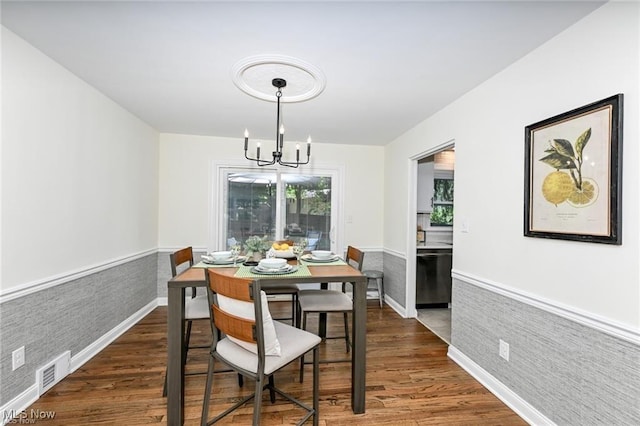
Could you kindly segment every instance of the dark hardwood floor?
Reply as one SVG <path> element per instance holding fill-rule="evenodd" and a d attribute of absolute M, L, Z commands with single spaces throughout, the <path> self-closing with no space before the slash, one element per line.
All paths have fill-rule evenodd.
<path fill-rule="evenodd" d="M 320 425 L 525 425 L 524 421 L 446 356 L 447 345 L 414 319 L 403 319 L 389 307 L 379 308 L 376 301 L 370 301 L 368 306 L 366 414 L 354 415 L 350 408 L 350 363 L 321 364 L 320 400 Z M 166 358 L 166 307 L 159 307 L 87 363 L 52 388 L 27 410 L 55 411 L 54 420 L 38 420 L 38 424 L 59 425 L 83 425 L 92 424 L 119 425 L 166 424 L 166 400 L 162 395 Z M 251 381 L 239 388 L 234 373 L 220 373 L 216 377 L 211 413 L 254 389 Z M 186 378 L 185 425 L 198 425 L 200 420 L 205 375 L 193 375 Z M 295 424 L 302 412 L 279 398 L 273 405 L 266 397 L 263 407 L 263 425 Z M 287 367 L 276 376 L 276 385 L 305 401 L 310 401 L 310 365 L 303 384 L 298 383 L 298 363 Z M 194 349 L 189 352 L 187 371 L 206 370 L 207 349 Z M 323 344 L 322 356 L 334 358 L 345 355 L 344 339 L 335 339 Z M 249 405 L 226 418 L 222 424 L 250 424 L 252 409 Z M 210 332 L 208 323 L 203 321 L 193 327 L 193 342 L 207 343 Z M 329 333 L 340 334 L 341 318 L 330 317 Z M 272 311 L 289 307 L 286 302 L 272 302 Z"/>

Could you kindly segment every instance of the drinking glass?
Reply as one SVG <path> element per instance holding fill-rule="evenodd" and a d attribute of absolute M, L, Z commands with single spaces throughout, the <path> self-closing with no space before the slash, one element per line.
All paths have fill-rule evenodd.
<path fill-rule="evenodd" d="M 304 251 L 304 247 L 303 247 L 300 245 L 295 245 L 292 247 L 292 251 L 295 256 L 296 256 L 297 262 L 299 265 L 300 263 L 300 258 L 302 254 Z"/>
<path fill-rule="evenodd" d="M 235 268 L 237 261 L 239 255 L 241 251 L 241 246 L 239 245 L 235 245 L 231 247 L 231 254 L 233 258 L 233 264 Z"/>

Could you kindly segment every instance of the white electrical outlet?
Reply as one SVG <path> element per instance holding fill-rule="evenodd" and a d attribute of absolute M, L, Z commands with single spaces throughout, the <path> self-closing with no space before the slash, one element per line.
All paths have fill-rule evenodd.
<path fill-rule="evenodd" d="M 12 370 L 15 370 L 25 364 L 25 347 L 23 346 L 12 352 Z"/>
<path fill-rule="evenodd" d="M 501 338 L 499 341 L 499 353 L 500 357 L 501 357 L 507 361 L 509 361 L 509 344 L 504 341 Z"/>

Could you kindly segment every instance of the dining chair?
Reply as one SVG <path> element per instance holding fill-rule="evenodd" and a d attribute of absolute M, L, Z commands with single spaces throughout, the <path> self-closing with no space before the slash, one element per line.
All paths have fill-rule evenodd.
<path fill-rule="evenodd" d="M 282 320 L 290 320 L 293 326 L 296 326 L 296 316 L 298 300 L 297 300 L 299 287 L 294 283 L 284 283 L 276 287 L 271 287 L 264 290 L 267 295 L 287 295 L 291 297 L 291 316 L 275 318 L 273 319 Z M 287 243 L 290 247 L 294 245 L 294 240 L 281 240 L 279 241 L 275 241 L 275 243 L 280 244 Z"/>
<path fill-rule="evenodd" d="M 186 329 L 184 338 L 182 344 L 183 358 L 186 364 L 187 353 L 189 349 L 200 348 L 208 348 L 210 345 L 202 345 L 190 346 L 190 340 L 193 321 L 198 320 L 209 320 L 209 312 L 207 294 L 197 295 L 197 287 L 190 287 L 190 294 L 186 294 L 184 302 L 185 306 L 185 321 Z M 194 262 L 193 253 L 193 248 L 190 246 L 169 254 L 172 277 L 176 276 L 186 268 L 193 266 Z M 165 381 L 163 389 L 163 396 L 167 396 L 167 376 L 165 370 Z"/>
<path fill-rule="evenodd" d="M 190 294 L 186 294 L 184 302 L 185 306 L 185 323 L 186 327 L 185 334 L 182 345 L 183 359 L 186 365 L 188 350 L 197 348 L 204 349 L 209 348 L 210 344 L 202 345 L 191 345 L 190 340 L 193 321 L 209 319 L 209 307 L 207 294 L 197 295 L 197 287 L 190 287 Z M 181 272 L 194 264 L 193 251 L 192 247 L 187 247 L 169 254 L 172 277 L 176 276 Z M 167 375 L 165 370 L 165 379 L 163 389 L 163 397 L 167 397 Z M 238 376 L 239 386 L 243 387 L 243 381 L 242 376 Z M 184 374 L 187 375 L 205 374 L 202 372 L 190 372 Z"/>
<path fill-rule="evenodd" d="M 260 425 L 263 391 L 269 389 L 271 403 L 275 403 L 276 393 L 305 410 L 307 412 L 298 424 L 302 424 L 313 416 L 313 425 L 319 425 L 319 377 L 318 350 L 321 339 L 314 334 L 272 319 L 269 310 L 266 294 L 260 287 L 259 281 L 220 274 L 211 268 L 205 273 L 211 312 L 210 320 L 213 337 L 210 353 L 201 420 L 201 426 L 214 424 L 253 398 L 253 426 Z M 239 373 L 256 381 L 254 393 L 242 399 L 209 420 L 209 409 L 216 361 L 220 361 Z M 301 357 L 309 351 L 313 351 L 313 366 L 312 407 L 275 386 L 274 373 Z"/>
<path fill-rule="evenodd" d="M 317 246 L 322 236 L 322 231 L 308 231 L 306 237 L 308 242 L 307 249 L 309 251 L 317 249 Z"/>
<path fill-rule="evenodd" d="M 348 313 L 353 311 L 353 304 L 352 300 L 346 293 L 346 283 L 342 283 L 342 290 L 300 289 L 298 293 L 298 301 L 299 315 L 301 315 L 301 328 L 306 331 L 307 316 L 311 313 L 323 314 L 338 313 L 343 313 L 344 329 L 344 336 L 324 337 L 328 339 L 344 338 L 346 345 L 346 352 L 350 351 L 351 344 L 350 339 L 348 321 Z M 364 252 L 349 245 L 344 260 L 359 271 L 363 269 Z M 300 361 L 300 382 L 304 381 L 303 380 L 305 360 L 303 356 Z M 331 362 L 344 362 L 344 360 L 323 360 L 322 363 Z"/>

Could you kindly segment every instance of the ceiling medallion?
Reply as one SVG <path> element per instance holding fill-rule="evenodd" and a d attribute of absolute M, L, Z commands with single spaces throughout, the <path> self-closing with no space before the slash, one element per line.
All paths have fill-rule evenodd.
<path fill-rule="evenodd" d="M 284 79 L 287 83 L 287 93 L 283 95 L 278 100 L 283 103 L 291 103 L 307 101 L 320 95 L 326 86 L 326 78 L 320 69 L 306 62 L 296 58 L 282 55 L 256 55 L 244 59 L 236 63 L 232 69 L 232 80 L 239 89 L 251 96 L 265 101 L 276 102 L 278 98 L 274 95 L 272 82 L 274 78 Z"/>

